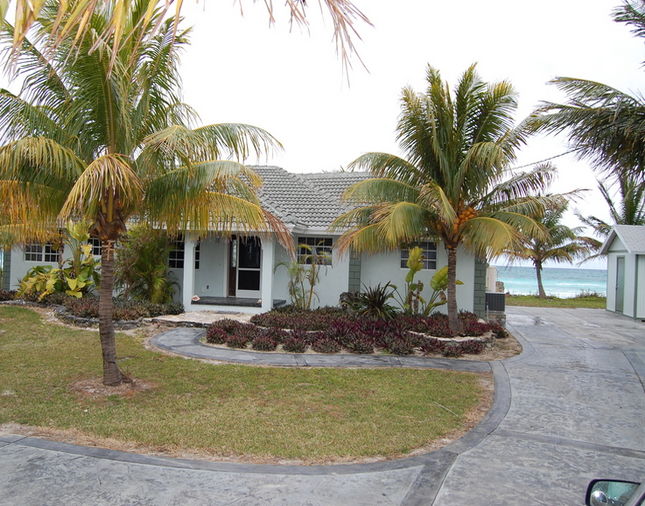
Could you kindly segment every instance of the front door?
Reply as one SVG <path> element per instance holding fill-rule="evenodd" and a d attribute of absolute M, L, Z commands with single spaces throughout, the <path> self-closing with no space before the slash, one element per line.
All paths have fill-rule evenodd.
<path fill-rule="evenodd" d="M 625 273 L 625 257 L 617 257 L 616 270 L 616 294 L 615 311 L 623 314 L 624 306 L 624 295 Z"/>
<path fill-rule="evenodd" d="M 236 296 L 238 297 L 253 298 L 259 299 L 261 296 L 260 287 L 261 243 L 259 237 L 238 237 L 237 242 Z"/>

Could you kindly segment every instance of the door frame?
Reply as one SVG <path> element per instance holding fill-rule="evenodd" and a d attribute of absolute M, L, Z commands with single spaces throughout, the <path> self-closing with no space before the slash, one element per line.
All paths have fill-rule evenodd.
<path fill-rule="evenodd" d="M 259 299 L 261 298 L 262 278 L 261 274 L 262 270 L 262 245 L 260 237 L 254 236 L 247 236 L 241 237 L 238 235 L 233 235 L 229 241 L 228 256 L 228 266 L 227 295 L 233 297 Z M 240 267 L 240 253 L 242 246 L 242 242 L 246 239 L 256 239 L 260 247 L 260 253 L 259 266 L 256 268 Z M 258 290 L 243 290 L 239 289 L 239 279 L 240 271 L 252 271 L 258 273 L 259 281 L 259 286 Z"/>

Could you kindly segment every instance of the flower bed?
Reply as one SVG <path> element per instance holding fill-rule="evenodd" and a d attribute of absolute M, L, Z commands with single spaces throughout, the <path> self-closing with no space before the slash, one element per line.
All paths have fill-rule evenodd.
<path fill-rule="evenodd" d="M 279 347 L 283 352 L 302 353 L 309 349 L 319 353 L 334 353 L 342 351 L 360 354 L 370 354 L 376 351 L 399 355 L 439 353 L 450 357 L 480 353 L 496 338 L 507 337 L 506 330 L 498 324 L 482 322 L 475 314 L 463 312 L 459 314 L 463 330 L 459 336 L 452 335 L 448 327 L 448 321 L 446 315 L 436 314 L 428 317 L 416 316 L 401 316 L 388 320 L 364 318 L 336 308 L 325 308 L 313 311 L 276 310 L 251 317 L 251 324 L 230 320 L 219 320 L 207 328 L 206 341 L 212 344 L 223 344 L 235 348 L 250 348 L 261 351 L 273 351 Z"/>

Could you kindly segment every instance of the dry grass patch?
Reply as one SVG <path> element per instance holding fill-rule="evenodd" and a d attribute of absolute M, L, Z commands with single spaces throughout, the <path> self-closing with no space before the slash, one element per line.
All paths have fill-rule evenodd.
<path fill-rule="evenodd" d="M 0 307 L 0 380 L 5 395 L 0 395 L 0 424 L 14 423 L 50 433 L 71 434 L 90 440 L 110 442 L 109 446 L 173 454 L 270 462 L 291 460 L 307 463 L 392 458 L 451 439 L 478 422 L 490 400 L 489 376 L 436 370 L 380 369 L 361 370 L 265 368 L 210 364 L 160 354 L 143 348 L 143 335 L 118 335 L 120 366 L 143 388 L 123 387 L 123 392 L 102 390 L 95 379 L 101 369 L 98 333 L 71 329 L 45 322 L 34 311 L 15 307 Z"/>

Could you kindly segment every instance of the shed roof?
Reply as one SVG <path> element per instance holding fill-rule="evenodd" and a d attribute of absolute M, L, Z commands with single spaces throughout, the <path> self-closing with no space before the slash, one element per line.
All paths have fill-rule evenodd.
<path fill-rule="evenodd" d="M 610 233 L 601 250 L 600 254 L 607 254 L 611 245 L 617 237 L 625 247 L 628 252 L 634 254 L 645 254 L 645 226 L 639 225 L 616 225 Z"/>

